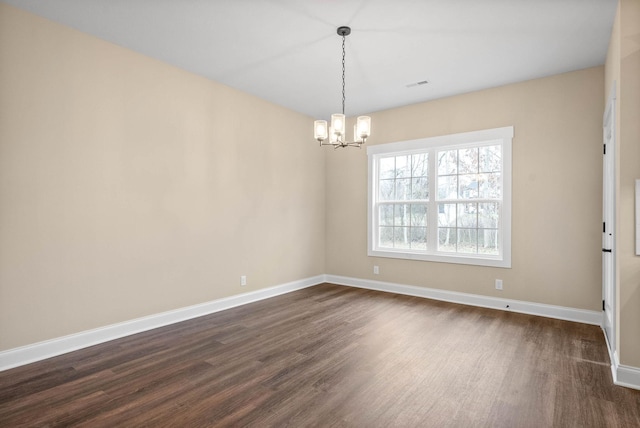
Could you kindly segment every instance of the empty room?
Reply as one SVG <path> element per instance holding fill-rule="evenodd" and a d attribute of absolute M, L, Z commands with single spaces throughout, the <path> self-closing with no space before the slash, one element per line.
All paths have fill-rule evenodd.
<path fill-rule="evenodd" d="M 0 0 L 0 427 L 161 427 L 240 426 L 267 427 L 640 427 L 640 0 L 299 0 L 128 0 Z"/>

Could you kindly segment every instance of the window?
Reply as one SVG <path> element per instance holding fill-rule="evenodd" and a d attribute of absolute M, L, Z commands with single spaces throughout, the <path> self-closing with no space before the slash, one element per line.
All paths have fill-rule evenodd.
<path fill-rule="evenodd" d="M 369 255 L 374 256 L 505 267 L 510 267 L 511 197 L 511 144 L 513 136 L 513 127 L 500 128 L 368 147 L 369 169 Z"/>

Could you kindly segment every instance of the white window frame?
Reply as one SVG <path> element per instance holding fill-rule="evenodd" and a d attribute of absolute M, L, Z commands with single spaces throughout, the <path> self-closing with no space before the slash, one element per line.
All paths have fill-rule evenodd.
<path fill-rule="evenodd" d="M 367 147 L 368 163 L 368 256 L 441 262 L 507 268 L 511 268 L 511 206 L 512 172 L 512 142 L 514 131 L 513 126 L 505 127 L 428 138 L 384 144 Z M 434 155 L 429 155 L 429 215 L 427 220 L 428 240 L 427 250 L 378 248 L 378 215 L 373 214 L 377 212 L 378 202 L 378 166 L 379 158 L 426 152 L 435 153 L 439 150 L 446 150 L 480 146 L 490 144 L 502 146 L 502 195 L 500 219 L 498 227 L 499 255 L 455 253 L 437 251 L 437 206 L 438 202 L 436 191 L 437 170 Z"/>

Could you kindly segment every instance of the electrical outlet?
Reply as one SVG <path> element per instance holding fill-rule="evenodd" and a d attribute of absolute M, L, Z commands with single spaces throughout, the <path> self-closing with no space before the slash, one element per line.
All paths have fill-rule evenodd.
<path fill-rule="evenodd" d="M 240 285 L 243 286 L 247 285 L 247 278 L 244 274 L 242 277 L 241 275 L 240 281 Z"/>
<path fill-rule="evenodd" d="M 379 275 L 379 265 L 378 267 L 377 265 L 373 267 L 373 273 L 377 275 L 378 273 Z"/>
<path fill-rule="evenodd" d="M 495 288 L 498 290 L 503 290 L 503 281 L 500 279 L 496 279 L 495 282 Z"/>

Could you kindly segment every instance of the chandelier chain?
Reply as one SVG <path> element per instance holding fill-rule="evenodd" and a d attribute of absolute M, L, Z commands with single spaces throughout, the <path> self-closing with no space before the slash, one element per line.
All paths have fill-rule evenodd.
<path fill-rule="evenodd" d="M 345 112 L 345 41 L 346 37 L 343 33 L 342 38 L 342 113 L 344 116 Z"/>

